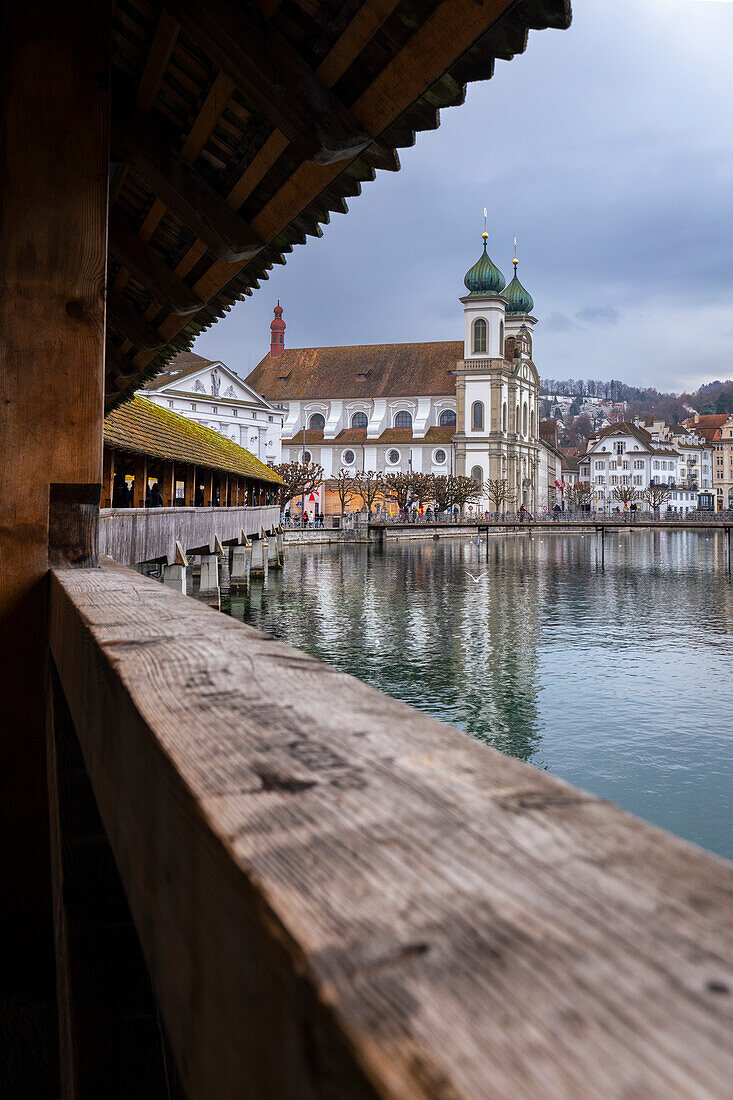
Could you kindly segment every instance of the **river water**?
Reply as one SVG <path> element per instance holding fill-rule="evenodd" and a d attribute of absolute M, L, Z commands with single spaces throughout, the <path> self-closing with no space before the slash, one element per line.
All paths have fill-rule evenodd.
<path fill-rule="evenodd" d="M 514 756 L 553 773 L 717 853 L 733 858 L 733 588 L 721 532 L 630 531 L 607 534 L 602 561 L 597 536 L 566 533 L 491 537 L 479 547 L 475 538 L 399 541 L 380 549 L 359 545 L 285 547 L 285 569 L 253 582 L 247 596 L 223 596 L 223 610 L 328 662 Z"/>

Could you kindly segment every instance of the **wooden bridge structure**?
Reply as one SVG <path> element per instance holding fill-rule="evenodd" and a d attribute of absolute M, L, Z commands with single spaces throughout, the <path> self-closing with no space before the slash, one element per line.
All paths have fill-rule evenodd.
<path fill-rule="evenodd" d="M 437 123 L 438 108 L 462 101 L 466 81 L 490 76 L 494 61 L 524 50 L 529 29 L 569 24 L 565 0 L 436 0 L 420 5 L 374 0 L 345 4 L 292 0 L 116 0 L 26 0 L 1 7 L 0 248 L 1 270 L 0 537 L 2 894 L 3 900 L 2 1095 L 56 1098 L 416 1098 L 721 1097 L 732 1079 L 731 866 L 498 752 L 98 554 L 103 467 L 103 411 L 120 403 L 262 279 L 380 169 L 398 168 L 396 149 Z"/>

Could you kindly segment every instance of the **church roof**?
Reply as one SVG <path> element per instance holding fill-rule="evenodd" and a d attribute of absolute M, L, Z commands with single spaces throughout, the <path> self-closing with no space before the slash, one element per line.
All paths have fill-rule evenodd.
<path fill-rule="evenodd" d="M 463 340 L 434 342 L 295 349 L 287 349 L 274 358 L 267 354 L 245 380 L 248 385 L 271 401 L 280 399 L 293 400 L 368 398 L 388 398 L 413 395 L 440 396 L 455 394 L 455 381 L 451 373 L 464 353 Z"/>
<path fill-rule="evenodd" d="M 346 428 L 340 431 L 335 438 L 325 440 L 323 430 L 305 430 L 305 445 L 327 446 L 358 445 L 388 445 L 414 443 L 438 444 L 451 442 L 455 434 L 455 428 L 451 426 L 434 426 L 428 428 L 424 436 L 416 436 L 412 428 L 386 428 L 378 437 L 367 439 L 367 429 Z M 281 441 L 284 446 L 302 444 L 304 432 L 300 431 L 293 438 Z"/>
<path fill-rule="evenodd" d="M 178 353 L 165 370 L 149 381 L 142 387 L 146 390 L 158 390 L 172 383 L 176 383 L 206 367 L 220 362 L 216 360 L 209 360 L 189 351 L 184 351 Z"/>
<path fill-rule="evenodd" d="M 519 280 L 517 273 L 517 262 L 515 258 L 514 262 L 514 276 L 502 293 L 503 297 L 507 299 L 506 315 L 511 316 L 531 315 L 534 306 L 533 298 Z"/>
<path fill-rule="evenodd" d="M 502 273 L 487 254 L 487 234 L 483 233 L 483 251 L 477 262 L 468 270 L 464 278 L 464 284 L 468 290 L 470 296 L 477 296 L 496 295 L 502 292 L 505 286 L 505 279 Z"/>
<path fill-rule="evenodd" d="M 175 462 L 195 465 L 273 483 L 280 483 L 281 479 L 272 469 L 230 439 L 179 414 L 155 404 L 136 394 L 131 400 L 111 411 L 104 420 L 104 444 L 110 448 Z"/>

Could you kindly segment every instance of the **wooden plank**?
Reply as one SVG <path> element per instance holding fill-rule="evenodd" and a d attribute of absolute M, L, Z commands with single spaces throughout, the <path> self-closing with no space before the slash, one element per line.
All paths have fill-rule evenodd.
<path fill-rule="evenodd" d="M 166 338 L 116 295 L 110 295 L 108 306 L 108 321 L 111 328 L 119 335 L 130 341 L 138 348 L 148 350 L 157 349 L 165 345 Z"/>
<path fill-rule="evenodd" d="M 250 258 L 263 248 L 262 242 L 206 180 L 183 160 L 181 156 L 166 146 L 160 135 L 145 116 L 133 110 L 117 107 L 112 130 L 112 144 L 117 155 L 124 160 L 152 193 L 204 242 L 214 255 L 231 263 Z"/>
<path fill-rule="evenodd" d="M 370 140 L 340 101 L 317 77 L 294 47 L 266 19 L 251 0 L 176 0 L 176 15 L 186 31 L 245 94 L 248 100 L 307 157 L 321 164 L 341 163 L 354 157 Z"/>
<path fill-rule="evenodd" d="M 119 213 L 113 212 L 110 218 L 110 239 L 109 246 L 110 254 L 121 264 L 151 293 L 155 295 L 156 300 L 173 314 L 186 315 L 198 311 L 204 304 L 176 273 L 170 269 L 160 255 L 140 238 Z"/>
<path fill-rule="evenodd" d="M 193 163 L 203 149 L 235 89 L 235 84 L 225 73 L 219 73 L 215 79 L 208 93 L 181 151 L 182 159 L 188 163 Z"/>
<path fill-rule="evenodd" d="M 136 97 L 136 106 L 144 113 L 148 113 L 152 108 L 161 86 L 180 31 L 180 26 L 171 13 L 164 8 L 161 13 Z"/>
<path fill-rule="evenodd" d="M 108 157 L 108 96 L 100 76 L 109 70 L 110 5 L 93 0 L 77 0 L 72 9 L 53 0 L 26 0 L 0 5 L 0 257 L 1 400 L 0 405 L 0 632 L 4 643 L 0 665 L 1 726 L 0 789 L 3 834 L 0 838 L 0 879 L 3 897 L 4 966 L 16 970 L 24 987 L 40 990 L 54 979 L 44 727 L 44 672 L 46 660 L 46 581 L 49 545 L 50 484 L 100 484 L 102 459 L 103 363 Z"/>
<path fill-rule="evenodd" d="M 727 1095 L 733 1069 L 732 866 L 548 775 L 508 757 L 298 652 L 117 566 L 53 573 L 51 644 L 107 834 L 110 838 L 186 1093 L 190 1096 L 358 1097 L 561 1100 L 576 1097 L 712 1100 Z"/>
<path fill-rule="evenodd" d="M 316 70 L 318 77 L 330 88 L 336 83 L 387 19 L 398 6 L 399 0 L 364 0 L 347 27 Z"/>
<path fill-rule="evenodd" d="M 189 471 L 187 475 L 187 489 L 186 506 L 140 509 L 103 510 L 100 516 L 100 551 L 127 565 L 150 561 L 162 561 L 173 565 L 177 559 L 177 543 L 187 553 L 193 553 L 200 546 L 213 547 L 215 534 L 219 534 L 223 542 L 237 541 L 243 530 L 248 536 L 257 533 L 263 526 L 270 530 L 279 520 L 279 510 L 274 506 L 217 508 L 194 507 L 191 497 L 192 478 Z"/>

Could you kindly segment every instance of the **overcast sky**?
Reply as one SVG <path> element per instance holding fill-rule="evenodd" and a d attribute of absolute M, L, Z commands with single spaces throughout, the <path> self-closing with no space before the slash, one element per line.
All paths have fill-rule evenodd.
<path fill-rule="evenodd" d="M 253 295 L 197 340 L 195 351 L 225 361 L 244 376 L 269 349 L 269 324 L 278 295 L 285 310 L 287 347 L 461 339 L 463 275 L 480 253 L 484 205 L 489 209 L 489 253 L 509 280 L 514 234 L 519 238 L 520 277 L 535 299 L 535 361 L 542 377 L 609 377 L 675 391 L 733 373 L 733 2 L 719 0 L 576 0 L 570 30 L 531 32 L 526 52 L 509 63 L 498 62 L 492 80 L 469 85 L 465 105 L 443 111 L 438 131 L 418 134 L 415 148 L 400 151 L 402 170 L 395 174 L 380 172 L 351 203 L 348 216 L 334 215 L 321 240 L 307 238 Z"/>

